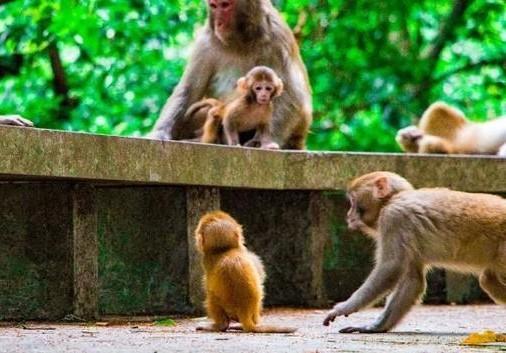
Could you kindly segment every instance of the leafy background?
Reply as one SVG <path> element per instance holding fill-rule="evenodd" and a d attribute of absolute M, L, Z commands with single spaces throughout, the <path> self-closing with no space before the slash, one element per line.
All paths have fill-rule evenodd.
<path fill-rule="evenodd" d="M 310 76 L 314 97 L 314 121 L 309 139 L 310 150 L 398 151 L 393 137 L 397 129 L 413 122 L 432 101 L 441 99 L 457 106 L 473 119 L 484 120 L 506 113 L 506 2 L 502 0 L 405 1 L 335 0 L 277 0 L 276 4 L 298 39 Z M 0 0 L 0 113 L 18 113 L 31 119 L 40 127 L 139 137 L 151 129 L 163 104 L 181 75 L 195 30 L 203 23 L 206 13 L 203 0 Z"/>

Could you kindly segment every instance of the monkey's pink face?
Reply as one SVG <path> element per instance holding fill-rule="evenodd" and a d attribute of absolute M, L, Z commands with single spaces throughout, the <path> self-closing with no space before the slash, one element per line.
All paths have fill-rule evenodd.
<path fill-rule="evenodd" d="M 275 89 L 273 85 L 269 82 L 265 81 L 261 81 L 259 82 L 255 82 L 252 87 L 252 89 L 255 95 L 257 103 L 261 105 L 268 104 L 269 104 L 274 93 Z"/>
<path fill-rule="evenodd" d="M 216 35 L 221 39 L 226 38 L 228 33 L 231 31 L 232 27 L 234 11 L 235 11 L 235 0 L 208 0 L 208 2 L 211 14 L 214 20 L 214 30 Z"/>

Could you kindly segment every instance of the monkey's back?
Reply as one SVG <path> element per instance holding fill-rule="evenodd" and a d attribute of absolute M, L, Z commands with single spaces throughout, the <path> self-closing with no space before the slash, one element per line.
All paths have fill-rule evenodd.
<path fill-rule="evenodd" d="M 263 291 L 261 279 L 261 275 L 247 250 L 239 249 L 231 249 L 218 256 L 212 267 L 206 271 L 206 289 L 208 296 L 208 300 L 212 300 L 217 304 L 224 309 L 231 318 L 237 319 L 237 313 L 246 310 L 251 311 L 257 311 L 261 308 L 261 304 L 263 297 Z"/>
<path fill-rule="evenodd" d="M 401 237 L 405 237 L 403 243 L 425 261 L 446 267 L 451 267 L 453 263 L 461 266 L 462 262 L 468 264 L 470 273 L 481 269 L 485 266 L 490 266 L 505 261 L 506 239 L 506 200 L 498 196 L 486 194 L 469 193 L 440 188 L 428 188 L 402 192 L 394 196 L 382 212 L 379 223 L 386 237 L 390 231 Z"/>

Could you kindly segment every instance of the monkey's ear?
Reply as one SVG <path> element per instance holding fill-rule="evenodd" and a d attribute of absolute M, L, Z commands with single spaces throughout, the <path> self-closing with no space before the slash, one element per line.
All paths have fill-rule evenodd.
<path fill-rule="evenodd" d="M 245 77 L 242 77 L 238 79 L 237 84 L 237 88 L 240 92 L 245 93 L 249 92 L 248 91 L 248 86 L 247 81 Z"/>
<path fill-rule="evenodd" d="M 275 83 L 276 83 L 276 88 L 275 97 L 276 97 L 280 96 L 283 92 L 284 88 L 283 81 L 282 83 L 281 79 L 277 79 Z"/>
<path fill-rule="evenodd" d="M 387 177 L 383 176 L 382 176 L 373 181 L 373 197 L 380 199 L 390 196 L 392 190 L 391 186 Z"/>
<path fill-rule="evenodd" d="M 200 233 L 198 229 L 195 233 L 196 246 L 198 251 L 203 252 L 204 248 L 204 238 L 201 233 Z"/>

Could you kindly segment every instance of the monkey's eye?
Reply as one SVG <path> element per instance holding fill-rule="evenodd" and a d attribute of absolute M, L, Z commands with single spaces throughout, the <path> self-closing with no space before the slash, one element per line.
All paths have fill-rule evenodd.
<path fill-rule="evenodd" d="M 260 86 L 256 86 L 255 89 L 256 91 L 260 91 L 262 88 Z"/>
<path fill-rule="evenodd" d="M 363 207 L 357 206 L 357 213 L 360 215 L 358 216 L 362 216 L 365 212 L 365 209 Z"/>
<path fill-rule="evenodd" d="M 266 90 L 270 92 L 271 90 L 272 92 L 272 87 L 268 86 L 267 85 Z"/>
<path fill-rule="evenodd" d="M 223 9 L 227 9 L 230 5 L 230 3 L 228 2 L 224 2 L 221 4 L 221 8 Z"/>

